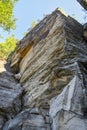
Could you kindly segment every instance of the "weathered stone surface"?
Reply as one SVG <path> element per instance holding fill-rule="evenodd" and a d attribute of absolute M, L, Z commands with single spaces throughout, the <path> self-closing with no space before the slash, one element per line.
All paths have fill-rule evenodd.
<path fill-rule="evenodd" d="M 85 89 L 83 85 L 81 80 L 76 76 L 75 76 L 69 84 L 64 88 L 63 92 L 59 95 L 58 96 L 55 100 L 55 98 L 52 99 L 53 104 L 52 102 L 51 105 L 50 113 L 52 116 L 53 117 L 62 109 L 68 111 L 73 111 L 73 112 L 78 114 L 80 115 L 84 115 L 84 110 L 85 108 L 83 107 L 87 107 L 87 106 L 84 106 L 84 97 L 86 97 Z"/>
<path fill-rule="evenodd" d="M 0 115 L 0 130 L 2 130 L 3 126 L 5 122 L 5 121 L 4 117 Z"/>
<path fill-rule="evenodd" d="M 61 110 L 61 112 L 60 110 L 57 114 L 53 119 L 53 122 L 51 128 L 52 126 L 52 130 L 87 130 L 87 119 L 84 118 L 80 116 L 73 113 L 74 112 L 69 112 Z"/>
<path fill-rule="evenodd" d="M 15 80 L 14 75 L 10 72 L 6 71 L 5 67 L 4 67 L 6 62 L 3 62 L 1 59 L 0 64 L 0 71 L 1 69 L 0 74 L 0 130 L 2 130 L 5 122 L 9 119 L 13 118 L 17 113 L 21 111 L 21 97 L 23 89 L 19 83 Z"/>
<path fill-rule="evenodd" d="M 77 0 L 83 7 L 83 8 L 87 10 L 87 0 Z"/>
<path fill-rule="evenodd" d="M 17 114 L 21 109 L 21 96 L 23 89 L 24 88 L 21 88 L 20 84 L 16 83 L 17 82 L 12 82 L 11 79 L 12 76 L 9 76 L 7 73 L 7 75 L 9 78 L 9 80 L 4 77 L 4 79 L 0 77 L 0 110 L 6 113 L 8 113 L 6 114 L 10 117 L 9 118 L 12 116 Z"/>
<path fill-rule="evenodd" d="M 83 31 L 82 25 L 80 25 L 77 21 L 61 12 L 61 10 L 57 9 L 57 10 L 47 17 L 30 32 L 24 39 L 20 41 L 18 48 L 13 56 L 14 57 L 17 55 L 21 55 L 20 64 L 19 61 L 15 64 L 15 58 L 13 58 L 11 66 L 14 64 L 14 66 L 19 63 L 20 72 L 21 76 L 20 82 L 21 82 L 25 90 L 24 98 L 24 106 L 27 107 L 31 107 L 34 105 L 49 108 L 49 103 L 50 99 L 60 93 L 65 86 L 66 85 L 67 85 L 77 72 L 78 64 L 79 61 L 83 62 L 87 61 L 86 55 L 87 56 L 86 50 L 87 48 L 86 42 L 83 40 L 83 36 L 81 32 Z M 25 50 L 27 50 L 26 53 L 25 55 Z M 48 31 L 48 33 L 45 32 Z"/>
<path fill-rule="evenodd" d="M 86 22 L 83 26 L 83 35 L 86 41 L 87 41 L 87 24 Z"/>
<path fill-rule="evenodd" d="M 83 83 L 79 77 L 77 76 L 75 76 L 70 83 L 66 86 L 61 94 L 56 97 L 52 99 L 51 104 L 50 111 L 50 115 L 53 120 L 52 126 L 52 130 L 87 130 L 87 126 L 86 121 L 87 123 L 87 118 L 84 118 L 87 116 L 85 112 L 86 109 L 87 111 L 87 104 L 85 104 L 86 99 L 87 101 L 87 97 L 86 88 L 85 88 Z"/>
<path fill-rule="evenodd" d="M 50 122 L 46 123 L 48 122 L 45 122 L 45 120 L 42 115 L 40 115 L 36 112 L 35 114 L 35 111 L 30 112 L 30 110 L 26 110 L 22 112 L 13 119 L 7 122 L 3 129 L 4 130 L 12 130 L 10 129 L 15 130 L 15 129 L 20 130 L 50 130 Z"/>

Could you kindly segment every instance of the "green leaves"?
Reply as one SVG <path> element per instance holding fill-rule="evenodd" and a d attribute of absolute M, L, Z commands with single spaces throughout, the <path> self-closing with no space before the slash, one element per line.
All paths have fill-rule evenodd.
<path fill-rule="evenodd" d="M 16 26 L 15 25 L 16 19 L 14 17 L 13 11 L 15 3 L 19 0 L 0 0 L 0 27 L 1 27 L 5 30 L 9 31 L 11 29 L 15 29 Z"/>
<path fill-rule="evenodd" d="M 18 40 L 13 36 L 15 35 L 13 35 L 11 36 L 4 41 L 6 42 L 0 43 L 0 58 L 7 59 L 10 53 L 14 51 L 16 47 L 16 44 Z"/>
<path fill-rule="evenodd" d="M 1 27 L 5 30 L 10 31 L 10 29 L 15 29 L 16 27 L 15 23 L 16 21 L 15 16 L 14 18 L 14 13 L 13 12 L 15 4 L 18 0 L 0 0 L 0 27 Z M 2 58 L 6 59 L 11 52 L 14 51 L 15 47 L 16 49 L 16 44 L 17 40 L 14 36 L 13 34 L 12 36 L 6 39 L 5 42 L 1 43 L 0 44 L 0 58 Z M 1 38 L 2 38 L 1 34 L 0 37 Z"/>
<path fill-rule="evenodd" d="M 32 21 L 32 26 L 30 27 L 34 28 L 37 24 L 37 22 L 36 21 Z"/>

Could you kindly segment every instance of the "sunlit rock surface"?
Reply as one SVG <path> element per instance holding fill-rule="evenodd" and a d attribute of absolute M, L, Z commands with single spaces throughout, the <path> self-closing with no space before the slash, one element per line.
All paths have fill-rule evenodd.
<path fill-rule="evenodd" d="M 6 68 L 5 70 L 4 66 L 6 63 L 6 61 L 2 59 L 0 59 L 0 73 L 4 71 L 6 71 Z"/>
<path fill-rule="evenodd" d="M 78 76 L 75 76 L 72 80 L 64 89 L 61 94 L 51 100 L 50 105 L 51 103 L 50 110 L 50 116 L 52 119 L 53 120 L 52 125 L 52 130 L 87 130 L 87 121 L 86 116 L 87 116 L 85 112 L 86 112 L 87 106 L 86 99 L 87 101 L 87 95 L 85 87 L 81 80 Z"/>
<path fill-rule="evenodd" d="M 13 95 L 18 94 L 17 98 L 21 96 L 21 106 L 21 110 L 15 114 L 11 112 L 12 115 L 14 115 L 13 118 L 5 120 L 1 117 L 0 118 L 4 125 L 3 130 L 87 130 L 87 102 L 86 104 L 87 98 L 87 44 L 83 36 L 83 29 L 82 25 L 72 18 L 66 14 L 60 9 L 56 9 L 52 14 L 47 16 L 20 41 L 16 50 L 11 58 L 11 67 L 14 73 L 13 77 L 16 78 L 15 84 L 17 81 L 22 87 L 16 85 L 14 90 L 14 85 L 10 82 L 9 86 L 12 86 L 11 91 L 15 90 Z M 18 106 L 20 103 L 18 103 L 14 106 L 20 108 Z M 8 107 L 10 107 L 9 103 L 10 100 L 8 100 Z M 13 101 L 15 98 L 9 98 Z M 23 89 L 23 93 L 21 95 L 22 89 Z M 8 113 L 7 108 L 5 112 Z"/>

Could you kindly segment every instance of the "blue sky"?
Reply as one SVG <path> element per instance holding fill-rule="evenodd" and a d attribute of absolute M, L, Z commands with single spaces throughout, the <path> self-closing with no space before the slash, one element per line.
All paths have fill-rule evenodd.
<path fill-rule="evenodd" d="M 43 19 L 43 15 L 45 14 L 49 14 L 57 8 L 60 7 L 68 14 L 72 16 L 72 14 L 76 14 L 75 15 L 77 19 L 80 23 L 84 23 L 86 21 L 83 18 L 85 14 L 84 13 L 82 10 L 82 8 L 76 0 L 18 0 L 20 1 L 16 4 L 14 12 L 16 19 L 17 17 L 17 21 L 16 23 L 17 27 L 15 31 L 11 31 L 11 33 L 9 34 L 6 32 L 2 30 L 0 30 L 1 31 L 0 34 L 6 38 L 7 37 L 12 34 L 16 34 L 14 35 L 19 39 L 21 39 L 23 37 L 23 33 L 27 31 L 27 29 L 29 29 L 31 25 L 32 21 L 37 21 L 39 19 Z"/>

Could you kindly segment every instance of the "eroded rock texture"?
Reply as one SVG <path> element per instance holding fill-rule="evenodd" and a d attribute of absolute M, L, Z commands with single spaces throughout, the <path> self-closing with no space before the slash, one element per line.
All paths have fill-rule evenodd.
<path fill-rule="evenodd" d="M 22 105 L 21 98 L 22 93 L 23 89 L 19 83 L 15 80 L 14 75 L 14 74 L 8 71 L 6 71 L 5 67 L 4 67 L 6 63 L 5 61 L 1 60 L 0 61 L 0 130 L 2 130 L 4 123 L 8 120 L 15 117 L 21 110 L 22 107 L 20 106 Z"/>
<path fill-rule="evenodd" d="M 16 50 L 11 59 L 11 66 L 15 73 L 15 77 L 22 86 L 23 92 L 21 100 L 22 104 L 21 112 L 15 115 L 11 112 L 15 117 L 12 119 L 7 119 L 4 124 L 3 130 L 87 130 L 87 73 L 87 44 L 83 37 L 83 26 L 59 9 L 56 9 L 52 14 L 46 17 L 34 28 L 20 41 Z M 13 95 L 18 94 L 17 100 L 20 94 L 19 89 L 21 91 L 20 87 L 13 87 L 14 83 L 8 86 L 12 86 L 11 91 L 15 90 Z M 14 97 L 10 100 L 14 101 Z M 15 106 L 19 108 L 17 104 Z M 3 119 L 1 116 L 1 122 Z M 11 110 L 13 107 L 11 105 Z M 8 106 L 9 102 L 8 99 Z"/>

